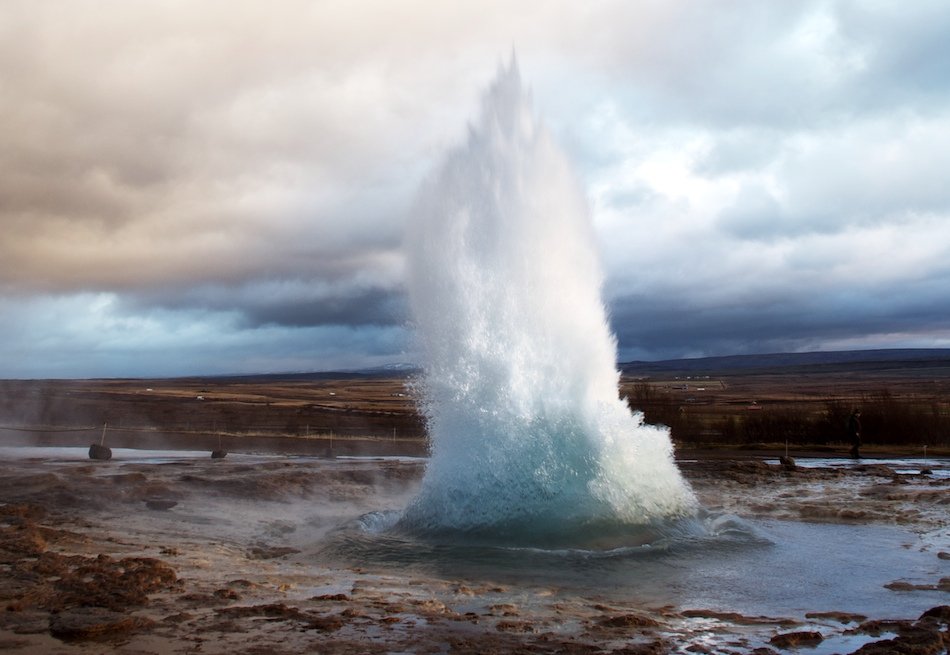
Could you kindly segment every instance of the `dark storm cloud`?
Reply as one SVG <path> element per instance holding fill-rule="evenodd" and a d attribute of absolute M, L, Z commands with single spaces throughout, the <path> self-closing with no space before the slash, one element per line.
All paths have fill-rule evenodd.
<path fill-rule="evenodd" d="M 401 289 L 389 289 L 377 287 L 355 288 L 345 281 L 338 286 L 329 286 L 318 280 L 270 280 L 235 286 L 201 286 L 175 292 L 139 293 L 121 298 L 121 307 L 124 312 L 135 314 L 154 308 L 177 312 L 208 312 L 230 316 L 235 325 L 244 330 L 270 326 L 297 328 L 330 326 L 377 327 L 403 326 L 408 319 L 405 296 Z"/>
<path fill-rule="evenodd" d="M 893 289 L 873 293 L 831 292 L 815 287 L 798 297 L 779 299 L 763 304 L 716 305 L 710 306 L 671 305 L 667 298 L 647 297 L 629 297 L 615 300 L 612 304 L 611 323 L 617 334 L 621 359 L 655 358 L 784 352 L 822 349 L 827 344 L 849 344 L 853 347 L 879 347 L 898 337 L 900 345 L 926 343 L 934 334 L 950 330 L 950 301 L 934 302 L 932 294 L 912 289 Z M 856 334 L 855 325 L 862 325 L 860 336 Z"/>
<path fill-rule="evenodd" d="M 251 326 L 278 325 L 298 327 L 328 325 L 341 325 L 362 326 L 366 325 L 383 326 L 404 325 L 409 317 L 404 294 L 378 289 L 370 289 L 358 293 L 325 298 L 315 301 L 301 303 L 293 302 L 270 302 L 266 299 L 244 305 L 241 309 L 245 319 Z"/>
<path fill-rule="evenodd" d="M 950 104 L 950 8 L 936 0 L 909 3 L 812 0 L 801 2 L 523 2 L 393 3 L 365 0 L 331 6 L 306 0 L 190 3 L 10 0 L 0 15 L 0 363 L 22 375 L 42 361 L 69 362 L 71 372 L 152 370 L 175 371 L 176 361 L 210 370 L 299 370 L 302 361 L 316 367 L 407 359 L 401 239 L 416 188 L 446 150 L 460 140 L 497 63 L 515 45 L 539 113 L 573 158 L 590 196 L 609 292 L 623 349 L 659 355 L 810 347 L 880 338 L 889 330 L 949 344 L 944 301 L 950 248 Z M 632 298 L 642 298 L 651 320 L 635 325 Z"/>

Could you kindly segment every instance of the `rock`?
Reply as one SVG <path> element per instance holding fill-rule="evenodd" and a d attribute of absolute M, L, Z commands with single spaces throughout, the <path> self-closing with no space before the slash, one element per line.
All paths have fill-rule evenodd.
<path fill-rule="evenodd" d="M 733 623 L 741 625 L 772 625 L 784 627 L 789 627 L 800 625 L 800 622 L 792 619 L 763 616 L 748 616 L 733 612 L 724 612 L 708 609 L 686 609 L 681 612 L 680 615 L 687 618 L 699 618 L 714 619 L 725 622 Z"/>
<path fill-rule="evenodd" d="M 883 586 L 886 588 L 893 591 L 950 591 L 950 578 L 941 578 L 937 584 L 914 584 L 903 581 L 894 581 Z"/>
<path fill-rule="evenodd" d="M 299 550 L 291 547 L 273 546 L 262 545 L 252 547 L 247 551 L 247 559 L 258 560 L 274 559 L 301 552 Z"/>
<path fill-rule="evenodd" d="M 193 620 L 196 615 L 185 612 L 176 612 L 176 613 L 165 617 L 162 620 L 163 623 L 172 624 L 179 624 L 188 621 Z"/>
<path fill-rule="evenodd" d="M 313 596 L 310 600 L 317 601 L 349 601 L 350 599 L 348 595 L 341 593 L 336 594 L 325 594 L 317 596 Z"/>
<path fill-rule="evenodd" d="M 894 581 L 884 585 L 885 588 L 894 591 L 912 591 L 925 588 L 928 589 L 931 587 L 914 584 L 904 581 Z"/>
<path fill-rule="evenodd" d="M 98 607 L 79 607 L 64 610 L 50 616 L 49 623 L 50 634 L 61 640 L 67 641 L 88 639 L 110 634 L 135 632 L 151 626 L 153 622 L 142 617 L 134 616 Z"/>
<path fill-rule="evenodd" d="M 228 453 L 224 450 L 219 449 L 211 451 L 211 459 L 222 459 L 226 457 Z"/>
<path fill-rule="evenodd" d="M 12 517 L 7 524 L 0 527 L 0 551 L 6 555 L 20 557 L 36 557 L 47 551 L 47 541 L 39 527 L 31 520 Z M 9 561 L 4 557 L 4 564 Z"/>
<path fill-rule="evenodd" d="M 846 631 L 846 634 L 866 634 L 874 636 L 878 636 L 885 632 L 896 632 L 908 629 L 911 625 L 911 621 L 901 620 L 883 619 L 881 620 L 871 620 L 863 622 L 856 628 Z"/>
<path fill-rule="evenodd" d="M 149 594 L 174 587 L 177 583 L 177 576 L 173 569 L 159 559 L 141 557 L 116 559 L 102 554 L 95 558 L 65 558 L 57 572 L 61 579 L 56 582 L 57 601 L 63 608 L 74 604 L 89 607 L 102 607 L 118 612 L 133 607 L 147 604 Z"/>
<path fill-rule="evenodd" d="M 915 655 L 940 655 L 946 652 L 942 635 L 938 627 L 931 623 L 921 622 L 911 627 L 902 629 L 897 637 L 865 644 L 851 655 L 894 655 L 898 654 Z"/>
<path fill-rule="evenodd" d="M 947 632 L 941 629 L 950 625 L 950 605 L 940 605 L 925 611 L 915 623 L 904 622 L 897 630 L 898 634 L 895 638 L 883 640 L 867 644 L 855 652 L 861 655 L 880 655 L 896 653 L 912 655 L 939 655 L 947 652 Z"/>
<path fill-rule="evenodd" d="M 950 624 L 950 606 L 946 605 L 940 605 L 932 608 L 926 611 L 921 615 L 920 620 L 932 620 L 946 624 Z"/>
<path fill-rule="evenodd" d="M 230 607 L 214 610 L 217 614 L 233 618 L 254 617 L 265 617 L 271 620 L 282 621 L 295 621 L 303 624 L 303 629 L 330 632 L 340 629 L 343 625 L 342 618 L 332 615 L 324 616 L 303 612 L 299 608 L 288 606 L 283 603 L 272 603 L 263 605 Z"/>
<path fill-rule="evenodd" d="M 820 632 L 814 631 L 800 631 L 788 633 L 778 634 L 770 638 L 770 644 L 779 648 L 785 648 L 796 647 L 800 645 L 814 646 L 823 641 L 823 636 Z"/>
<path fill-rule="evenodd" d="M 662 639 L 658 639 L 648 643 L 632 644 L 610 652 L 614 655 L 665 655 L 671 652 L 671 644 L 667 641 Z M 589 651 L 580 650 L 576 652 L 591 652 Z M 484 652 L 479 649 L 472 652 Z"/>
<path fill-rule="evenodd" d="M 848 623 L 859 623 L 867 620 L 868 617 L 864 615 L 852 613 L 831 611 L 832 612 L 809 612 L 805 614 L 806 618 L 813 619 L 831 619 L 843 624 Z"/>
<path fill-rule="evenodd" d="M 242 596 L 237 592 L 231 589 L 222 588 L 214 591 L 213 595 L 217 598 L 225 600 L 241 600 Z"/>
<path fill-rule="evenodd" d="M 780 463 L 780 464 L 784 470 L 789 471 L 794 471 L 798 468 L 794 460 L 791 456 L 783 455 L 778 458 Z"/>
<path fill-rule="evenodd" d="M 496 622 L 495 629 L 500 632 L 519 633 L 532 633 L 537 631 L 535 626 L 531 622 L 525 621 L 504 620 Z"/>
<path fill-rule="evenodd" d="M 636 614 L 620 614 L 620 615 L 604 617 L 599 622 L 600 626 L 615 628 L 632 628 L 655 627 L 660 625 L 657 621 L 647 616 Z"/>
<path fill-rule="evenodd" d="M 110 448 L 99 444 L 94 443 L 89 446 L 88 458 L 95 460 L 110 460 L 112 456 L 112 452 Z"/>

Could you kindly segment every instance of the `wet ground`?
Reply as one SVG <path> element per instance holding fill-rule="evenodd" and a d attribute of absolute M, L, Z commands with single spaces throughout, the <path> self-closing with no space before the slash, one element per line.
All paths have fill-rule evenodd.
<path fill-rule="evenodd" d="M 551 549 L 463 543 L 430 543 L 381 529 L 412 497 L 426 462 L 413 458 L 315 458 L 232 454 L 212 461 L 206 452 L 114 450 L 110 462 L 90 462 L 84 449 L 0 449 L 0 650 L 16 653 L 397 653 L 490 652 L 559 653 L 946 653 L 950 613 L 950 462 L 941 459 L 880 461 L 802 460 L 790 471 L 776 461 L 691 460 L 680 463 L 706 510 L 692 525 L 637 544 Z"/>

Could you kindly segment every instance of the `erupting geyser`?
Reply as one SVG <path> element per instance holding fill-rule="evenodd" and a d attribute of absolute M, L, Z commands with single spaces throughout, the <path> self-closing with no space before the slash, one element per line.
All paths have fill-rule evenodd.
<path fill-rule="evenodd" d="M 534 116 L 529 93 L 523 87 L 514 58 L 485 93 L 479 124 L 471 127 L 466 145 L 450 152 L 442 166 L 423 188 L 407 238 L 411 303 L 424 366 L 420 387 L 432 445 L 431 458 L 419 493 L 399 521 L 402 528 L 429 533 L 462 533 L 516 541 L 572 539 L 571 535 L 615 534 L 624 529 L 692 515 L 696 508 L 695 498 L 674 464 L 668 430 L 647 425 L 619 398 L 616 346 L 600 296 L 602 278 L 585 196 L 566 158 Z"/>

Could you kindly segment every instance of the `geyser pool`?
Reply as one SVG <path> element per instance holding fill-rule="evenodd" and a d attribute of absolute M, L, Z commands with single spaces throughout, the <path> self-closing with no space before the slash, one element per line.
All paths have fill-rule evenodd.
<path fill-rule="evenodd" d="M 422 189 L 407 235 L 409 295 L 424 369 L 419 383 L 431 444 L 431 457 L 419 493 L 399 520 L 398 529 L 425 533 L 479 535 L 492 540 L 554 544 L 606 534 L 622 540 L 627 529 L 635 540 L 645 526 L 658 529 L 695 514 L 696 500 L 674 464 L 668 429 L 646 425 L 619 396 L 616 346 L 601 298 L 602 274 L 585 196 L 566 157 L 533 114 L 530 95 L 523 86 L 513 57 L 484 94 L 479 121 L 470 127 L 467 143 L 451 151 Z"/>

